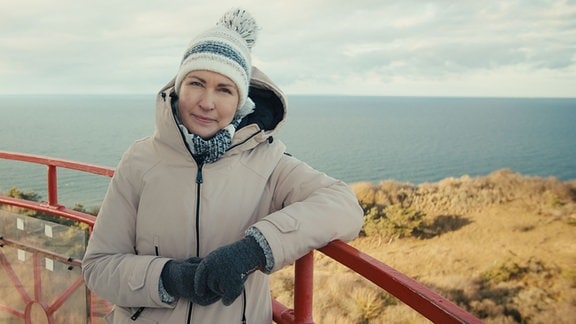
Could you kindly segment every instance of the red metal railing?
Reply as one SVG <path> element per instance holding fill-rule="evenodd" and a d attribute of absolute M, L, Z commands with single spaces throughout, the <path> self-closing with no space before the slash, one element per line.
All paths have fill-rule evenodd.
<path fill-rule="evenodd" d="M 364 253 L 341 241 L 335 241 L 318 250 L 371 281 L 433 322 L 442 323 L 481 323 L 480 320 L 443 297 L 412 279 Z M 48 202 L 36 202 L 13 198 L 0 195 L 0 204 L 4 204 L 48 213 L 86 224 L 92 229 L 95 220 L 94 216 L 66 208 L 58 203 L 58 193 L 57 168 L 64 168 L 111 177 L 115 171 L 110 168 L 58 159 L 11 152 L 0 151 L 0 158 L 46 165 L 48 169 L 47 178 Z M 313 274 L 314 266 L 313 251 L 295 262 L 294 309 L 290 309 L 275 300 L 272 300 L 274 322 L 279 324 L 300 323 L 314 323 L 312 314 L 313 290 Z M 34 299 L 18 288 L 28 304 L 24 312 L 12 309 L 9 305 L 0 305 L 0 312 L 4 311 L 25 319 L 27 323 L 31 323 L 29 314 L 34 304 L 41 305 L 49 323 L 53 323 L 52 313 L 81 285 L 81 277 L 71 286 L 51 305 L 37 297 L 41 294 L 36 294 Z M 26 246 L 16 241 L 0 237 L 0 247 L 4 245 L 13 245 L 56 258 L 73 266 L 80 266 L 80 260 L 70 260 L 65 257 L 38 247 Z M 0 261 L 15 284 L 21 288 L 17 273 L 13 272 L 0 250 Z M 94 314 L 90 312 L 90 323 L 94 322 Z M 87 302 L 91 303 L 90 297 Z"/>
<path fill-rule="evenodd" d="M 31 253 L 33 262 L 33 294 L 24 288 L 26 284 L 14 267 L 0 249 L 0 265 L 5 271 L 18 294 L 21 302 L 25 305 L 24 310 L 13 305 L 5 305 L 0 303 L 0 312 L 5 312 L 17 318 L 23 319 L 25 323 L 34 323 L 40 315 L 43 322 L 55 323 L 55 312 L 60 309 L 65 302 L 71 300 L 79 289 L 84 286 L 81 274 L 53 300 L 49 300 L 43 292 L 44 282 L 41 273 L 42 266 L 40 264 L 43 258 L 48 258 L 68 265 L 70 270 L 74 267 L 80 268 L 81 260 L 61 255 L 46 248 L 40 247 L 11 238 L 5 237 L 0 232 L 0 247 L 8 246 L 13 248 Z M 47 166 L 47 184 L 48 202 L 37 202 L 0 195 L 0 204 L 32 210 L 58 216 L 88 225 L 90 233 L 94 224 L 95 216 L 66 208 L 58 202 L 58 187 L 57 168 L 62 168 L 111 177 L 115 171 L 110 168 L 64 160 L 32 155 L 0 151 L 0 158 L 10 160 L 41 164 Z M 97 316 L 94 311 L 93 303 L 98 299 L 92 293 L 86 295 L 86 300 L 89 312 L 86 316 L 91 324 L 96 322 Z M 110 308 L 110 305 L 105 303 L 104 308 Z"/>

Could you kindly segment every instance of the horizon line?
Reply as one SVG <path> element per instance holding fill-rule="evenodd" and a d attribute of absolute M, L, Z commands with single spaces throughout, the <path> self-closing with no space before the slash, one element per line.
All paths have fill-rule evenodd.
<path fill-rule="evenodd" d="M 368 97 L 391 98 L 449 98 L 472 99 L 576 99 L 576 96 L 521 96 L 487 95 L 415 95 L 369 94 L 348 94 L 312 93 L 283 93 L 288 97 Z M 129 92 L 125 93 L 23 93 L 19 94 L 5 93 L 0 93 L 0 96 L 5 97 L 28 96 L 95 96 L 93 97 L 102 96 L 156 96 L 158 93 L 132 93 Z"/>

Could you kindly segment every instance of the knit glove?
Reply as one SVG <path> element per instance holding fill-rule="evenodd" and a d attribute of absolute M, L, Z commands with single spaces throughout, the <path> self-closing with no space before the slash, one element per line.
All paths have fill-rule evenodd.
<path fill-rule="evenodd" d="M 237 297 L 241 294 L 244 288 L 244 283 L 247 276 L 258 269 L 264 269 L 266 262 L 264 252 L 254 237 L 247 236 L 242 239 L 231 244 L 218 248 L 206 256 L 199 264 L 194 279 L 194 287 L 195 291 L 198 296 L 211 296 L 214 294 L 221 296 L 223 304 L 227 306 L 232 304 Z"/>
<path fill-rule="evenodd" d="M 204 306 L 212 304 L 221 298 L 219 295 L 208 292 L 202 296 L 196 295 L 194 288 L 194 279 L 198 266 L 202 259 L 198 257 L 193 257 L 185 260 L 171 260 L 166 263 L 161 273 L 161 278 L 164 288 L 172 297 L 179 298 L 185 298 L 190 300 L 194 303 Z"/>

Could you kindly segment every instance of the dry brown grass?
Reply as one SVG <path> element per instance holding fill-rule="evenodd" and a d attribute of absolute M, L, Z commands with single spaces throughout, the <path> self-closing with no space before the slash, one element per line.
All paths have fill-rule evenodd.
<path fill-rule="evenodd" d="M 428 238 L 410 238 L 390 240 L 379 237 L 362 237 L 352 242 L 352 245 L 424 284 L 471 312 L 487 323 L 574 323 L 576 317 L 576 182 L 561 182 L 554 178 L 527 177 L 507 170 L 501 170 L 485 177 L 473 178 L 467 177 L 446 179 L 436 183 L 429 183 L 416 186 L 389 181 L 378 184 L 362 183 L 353 186 L 361 203 L 385 206 L 397 204 L 423 212 L 428 226 Z M 427 323 L 428 321 L 372 284 L 360 278 L 320 253 L 316 253 L 314 312 L 316 323 Z M 293 269 L 289 268 L 272 275 L 272 290 L 281 302 L 291 306 L 291 278 Z"/>

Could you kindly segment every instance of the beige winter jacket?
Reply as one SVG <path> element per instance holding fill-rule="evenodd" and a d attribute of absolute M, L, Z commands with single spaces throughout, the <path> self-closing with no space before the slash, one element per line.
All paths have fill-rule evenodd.
<path fill-rule="evenodd" d="M 156 129 L 152 136 L 136 142 L 126 151 L 116 170 L 103 203 L 83 261 L 82 268 L 87 287 L 116 306 L 108 318 L 109 323 L 240 323 L 244 317 L 247 323 L 270 323 L 272 319 L 268 275 L 258 271 L 249 276 L 245 284 L 245 292 L 231 306 L 224 306 L 220 301 L 208 306 L 198 306 L 183 298 L 169 305 L 160 300 L 159 291 L 160 274 L 165 263 L 172 258 L 183 259 L 195 256 L 204 257 L 215 249 L 242 238 L 246 229 L 251 226 L 258 228 L 265 237 L 273 253 L 275 271 L 291 263 L 311 250 L 322 246 L 335 239 L 348 241 L 356 237 L 361 227 L 363 213 L 353 192 L 342 182 L 329 177 L 285 153 L 285 146 L 273 136 L 286 118 L 286 103 L 284 95 L 264 74 L 254 68 L 250 96 L 256 104 L 256 111 L 247 117 L 233 138 L 232 146 L 221 159 L 200 169 L 188 150 L 176 124 L 170 104 L 173 80 L 158 93 L 156 104 Z M 140 310 L 135 322 L 130 318 Z"/>

